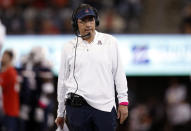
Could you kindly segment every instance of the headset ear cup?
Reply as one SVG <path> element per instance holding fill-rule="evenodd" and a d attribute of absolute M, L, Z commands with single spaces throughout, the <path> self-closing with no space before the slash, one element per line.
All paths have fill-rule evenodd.
<path fill-rule="evenodd" d="M 96 17 L 96 27 L 99 26 L 99 21 Z"/>
<path fill-rule="evenodd" d="M 73 14 L 72 15 L 72 25 L 74 32 L 77 32 L 78 31 L 78 27 L 76 18 L 76 14 L 77 10 L 74 10 Z"/>
<path fill-rule="evenodd" d="M 78 27 L 76 22 L 73 22 L 72 25 L 75 32 L 79 31 L 78 30 Z"/>
<path fill-rule="evenodd" d="M 96 26 L 99 26 L 100 22 L 99 23 L 98 13 L 96 9 L 94 7 L 93 10 L 96 16 L 95 15 L 95 20 Z"/>

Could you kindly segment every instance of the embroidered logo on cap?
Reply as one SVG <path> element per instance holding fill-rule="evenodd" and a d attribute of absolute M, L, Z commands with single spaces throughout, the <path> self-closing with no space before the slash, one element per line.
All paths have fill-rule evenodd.
<path fill-rule="evenodd" d="M 87 9 L 84 11 L 87 13 L 90 11 Z"/>

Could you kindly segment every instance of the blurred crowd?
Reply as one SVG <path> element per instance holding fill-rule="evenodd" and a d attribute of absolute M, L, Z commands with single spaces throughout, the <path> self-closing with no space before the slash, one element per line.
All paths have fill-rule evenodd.
<path fill-rule="evenodd" d="M 51 70 L 51 64 L 47 59 L 43 57 L 43 52 L 41 47 L 35 47 L 31 52 L 24 57 L 21 62 L 21 67 L 16 69 L 17 71 L 16 82 L 12 87 L 9 83 L 11 83 L 11 79 L 13 76 L 5 71 L 3 71 L 3 63 L 7 58 L 3 57 L 2 60 L 0 79 L 0 84 L 2 88 L 0 92 L 0 100 L 1 104 L 0 109 L 0 131 L 48 131 L 52 129 L 54 125 L 55 114 L 56 104 L 54 96 L 56 91 L 54 83 L 54 76 Z M 14 123 L 18 126 L 13 129 L 15 130 L 8 130 L 7 125 L 14 127 Z M 19 95 L 18 102 L 15 102 L 16 97 L 12 97 L 16 92 Z M 17 118 L 17 121 L 13 122 L 13 119 L 8 120 L 4 118 Z M 2 74 L 6 72 L 8 76 L 5 78 Z M 15 111 L 19 113 L 13 114 L 9 113 Z M 10 103 L 8 107 L 6 107 L 6 102 Z M 17 109 L 16 103 L 17 103 L 20 109 Z M 2 81 L 6 82 L 6 83 L 1 84 Z M 8 79 L 7 83 L 4 79 Z M 8 93 L 8 99 L 6 96 Z"/>
<path fill-rule="evenodd" d="M 0 0 L 0 20 L 1 18 L 0 27 L 0 52 L 2 47 L 4 37 L 5 29 L 7 34 L 61 34 L 72 33 L 71 19 L 72 11 L 82 2 L 90 4 L 98 9 L 101 25 L 98 27 L 100 31 L 114 33 L 135 33 L 140 27 L 140 21 L 143 10 L 143 5 L 141 0 L 76 0 Z M 25 56 L 21 60 L 21 67 L 16 69 L 18 73 L 17 75 L 18 83 L 16 91 L 19 93 L 19 104 L 18 125 L 19 131 L 51 131 L 55 130 L 54 120 L 56 115 L 56 109 L 57 105 L 56 100 L 56 82 L 57 76 L 53 76 L 51 62 L 49 62 L 43 53 L 43 49 L 40 47 L 35 47 Z M 191 76 L 190 79 L 187 83 L 179 81 L 179 79 L 172 79 L 165 82 L 169 85 L 161 85 L 164 87 L 160 87 L 151 81 L 152 86 L 158 90 L 163 90 L 163 94 L 157 93 L 162 96 L 156 97 L 153 93 L 147 100 L 139 102 L 136 97 L 140 94 L 142 95 L 147 92 L 141 92 L 142 88 L 146 89 L 147 87 L 143 84 L 138 87 L 137 91 L 133 92 L 132 89 L 134 86 L 129 85 L 130 106 L 129 107 L 129 117 L 125 124 L 118 129 L 121 131 L 185 131 L 191 130 L 191 93 L 190 89 L 191 83 Z M 180 32 L 186 34 L 191 34 L 191 0 L 183 0 L 182 16 L 180 26 Z M 0 87 L 0 131 L 7 131 L 3 121 L 6 114 L 3 110 L 3 99 L 2 101 L 3 92 Z M 5 27 L 1 26 L 1 22 Z M 131 79 L 128 83 L 132 83 Z"/>
<path fill-rule="evenodd" d="M 2 23 L 6 26 L 8 34 L 55 34 L 72 33 L 71 18 L 72 13 L 74 8 L 75 8 L 81 3 L 89 3 L 97 9 L 99 14 L 99 18 L 101 22 L 100 27 L 101 31 L 115 33 L 126 33 L 134 31 L 139 27 L 139 21 L 142 11 L 142 7 L 141 0 L 100 0 L 102 1 L 96 0 L 39 0 L 0 0 L 0 16 Z"/>
<path fill-rule="evenodd" d="M 133 100 L 135 101 L 130 108 L 128 123 L 127 127 L 128 131 L 190 131 L 191 129 L 191 100 L 190 102 L 191 94 L 191 89 L 190 91 L 191 81 L 187 77 L 186 79 L 188 80 L 180 80 L 183 78 L 179 77 L 170 77 L 172 78 L 163 79 L 164 80 L 162 84 L 151 82 L 150 87 L 151 86 L 149 90 L 151 94 L 147 93 L 146 92 L 148 91 L 148 87 L 143 88 L 146 91 L 141 93 L 145 93 L 149 96 L 146 96 L 140 100 Z M 159 83 L 162 79 L 159 79 L 158 81 Z M 164 87 L 159 87 L 162 85 Z"/>
<path fill-rule="evenodd" d="M 129 109 L 129 116 L 127 120 L 123 125 L 119 126 L 117 131 L 187 131 L 191 130 L 191 78 L 187 77 L 182 77 L 175 77 L 163 78 L 157 78 L 157 81 L 152 78 L 145 79 L 144 77 L 138 78 L 131 78 L 127 77 L 129 85 L 129 98 L 130 102 Z M 8 88 L 5 92 L 4 88 L 2 88 L 0 88 L 0 131 L 7 131 L 6 129 L 7 119 L 4 117 L 7 116 L 17 118 L 16 122 L 18 126 L 18 130 L 14 129 L 14 131 L 53 131 L 57 128 L 54 122 L 56 115 L 57 102 L 56 101 L 56 88 L 57 76 L 54 76 L 52 72 L 52 66 L 50 61 L 46 57 L 43 53 L 43 48 L 39 47 L 34 47 L 28 54 L 21 59 L 21 68 L 16 68 L 17 74 L 17 81 L 14 87 L 14 91 L 19 95 L 18 102 L 18 114 L 15 116 L 13 116 L 8 113 L 3 105 L 3 97 L 6 93 L 6 92 L 10 92 L 8 99 L 9 106 L 11 113 L 14 109 L 15 111 L 14 106 L 10 107 L 14 102 L 10 96 L 13 92 Z M 5 85 L 1 85 L 2 79 L 3 68 L 2 68 L 4 64 L 1 61 L 0 85 L 2 87 Z M 4 61 L 6 57 L 2 57 L 2 61 Z"/>

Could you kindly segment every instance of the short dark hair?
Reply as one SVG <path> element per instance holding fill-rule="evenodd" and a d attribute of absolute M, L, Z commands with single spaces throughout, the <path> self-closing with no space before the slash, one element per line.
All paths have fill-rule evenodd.
<path fill-rule="evenodd" d="M 12 50 L 6 50 L 5 49 L 4 54 L 8 54 L 11 60 L 14 58 L 14 54 Z"/>

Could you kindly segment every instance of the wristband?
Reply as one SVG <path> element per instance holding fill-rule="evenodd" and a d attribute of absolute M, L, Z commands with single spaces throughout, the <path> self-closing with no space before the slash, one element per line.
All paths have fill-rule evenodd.
<path fill-rule="evenodd" d="M 127 102 L 122 102 L 118 105 L 121 105 L 128 106 L 129 103 Z"/>

